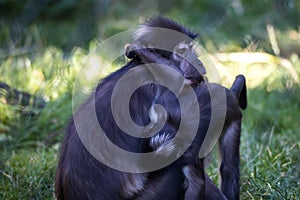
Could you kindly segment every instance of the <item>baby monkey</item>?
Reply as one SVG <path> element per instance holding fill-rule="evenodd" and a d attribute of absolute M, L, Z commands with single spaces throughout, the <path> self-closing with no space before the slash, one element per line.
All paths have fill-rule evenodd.
<path fill-rule="evenodd" d="M 201 75 L 196 80 L 190 79 L 185 80 L 184 84 L 191 84 L 197 96 L 201 115 L 197 134 L 193 142 L 184 154 L 179 158 L 183 173 L 185 177 L 184 189 L 184 199 L 239 199 L 239 152 L 241 128 L 242 116 L 241 109 L 244 110 L 247 106 L 247 97 L 245 77 L 242 75 L 237 76 L 233 84 L 230 89 L 224 87 L 218 84 L 205 82 Z M 207 125 L 211 123 L 216 126 L 215 123 L 219 124 L 223 124 L 218 140 L 221 158 L 220 172 L 221 180 L 221 190 L 210 180 L 204 170 L 204 157 L 199 158 L 198 154 L 204 142 L 204 138 L 209 133 Z M 179 54 L 177 46 L 172 53 L 170 59 L 163 56 L 160 51 L 153 48 L 148 48 L 141 44 L 131 44 L 126 46 L 126 57 L 133 59 L 140 59 L 142 64 L 157 64 L 164 65 L 182 71 L 184 65 L 187 60 Z M 159 156 L 168 156 L 177 148 L 182 148 L 173 141 L 175 131 L 169 131 L 167 135 L 165 131 L 153 136 L 150 141 L 150 145 Z M 181 121 L 175 113 L 177 108 L 170 103 L 168 95 L 162 95 L 159 99 L 165 99 L 169 102 L 159 102 L 163 105 L 172 107 L 173 111 L 167 114 L 167 124 L 171 127 L 175 127 Z M 213 109 L 212 105 L 218 108 L 224 108 L 225 114 L 223 121 L 218 119 L 212 122 Z M 214 103 L 213 95 L 224 91 L 225 97 L 223 100 L 217 99 Z M 162 116 L 161 113 L 156 113 L 157 116 Z"/>

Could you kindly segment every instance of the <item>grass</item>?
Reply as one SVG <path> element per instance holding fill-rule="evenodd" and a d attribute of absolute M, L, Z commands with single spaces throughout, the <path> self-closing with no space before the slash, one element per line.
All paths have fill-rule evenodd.
<path fill-rule="evenodd" d="M 32 108 L 28 106 L 12 105 L 5 103 L 5 98 L 1 98 L 0 110 L 1 114 L 0 129 L 1 158 L 0 167 L 0 199 L 53 199 L 53 183 L 59 146 L 66 125 L 72 111 L 71 107 L 73 82 L 79 70 L 80 66 L 86 55 L 84 51 L 78 50 L 73 52 L 72 56 L 66 59 L 62 57 L 63 53 L 59 49 L 49 48 L 29 61 L 27 56 L 17 57 L 11 57 L 2 63 L 1 77 L 12 86 L 44 97 L 47 101 L 46 107 L 33 113 L 25 112 Z M 248 95 L 249 101 L 249 107 L 244 113 L 244 118 L 241 149 L 241 199 L 299 199 L 300 184 L 299 179 L 299 163 L 300 137 L 299 132 L 300 106 L 299 102 L 300 94 L 300 89 L 298 85 L 289 83 L 290 77 L 286 74 L 279 74 L 276 79 L 270 82 L 267 77 L 259 87 L 250 86 Z M 212 179 L 217 180 L 216 163 L 213 159 L 213 167 L 208 168 Z M 288 61 L 298 70 L 299 59 L 295 56 Z M 251 73 L 245 74 L 247 78 L 252 79 Z M 231 66 L 226 61 L 218 60 L 222 63 Z M 271 87 L 274 83 L 278 84 L 275 88 Z M 239 72 L 235 71 L 230 79 Z M 20 70 L 17 68 L 22 68 L 26 73 Z M 31 75 L 37 78 L 32 80 Z"/>
<path fill-rule="evenodd" d="M 269 131 L 255 136 L 259 139 L 249 135 L 255 133 L 251 133 L 244 132 L 242 148 L 242 180 L 241 178 L 242 199 L 299 199 L 299 193 L 300 189 L 299 184 L 299 162 L 300 162 L 298 154 L 300 149 L 300 144 L 292 142 L 290 138 L 291 133 L 284 131 L 280 133 L 275 133 L 273 128 Z"/>
<path fill-rule="evenodd" d="M 295 77 L 300 77 L 300 62 L 299 53 L 300 41 L 299 32 L 294 28 L 275 27 L 275 31 L 267 33 L 265 25 L 272 17 L 276 11 L 272 6 L 262 6 L 272 1 L 267 1 L 257 9 L 257 4 L 251 3 L 253 10 L 245 10 L 245 16 L 238 17 L 234 14 L 232 9 L 227 9 L 228 3 L 219 1 L 204 1 L 200 3 L 193 1 L 183 4 L 178 1 L 170 9 L 164 4 L 141 1 L 133 12 L 141 18 L 128 20 L 128 10 L 133 8 L 130 4 L 112 4 L 108 13 L 103 15 L 99 32 L 102 38 L 107 38 L 112 35 L 129 28 L 134 28 L 133 24 L 143 21 L 147 16 L 154 15 L 162 9 L 168 10 L 167 16 L 188 24 L 202 34 L 199 40 L 211 54 L 203 54 L 201 58 L 207 67 L 216 67 L 219 76 L 214 76 L 213 80 L 228 86 L 232 83 L 236 75 L 241 73 L 246 76 L 249 88 L 248 93 L 249 106 L 243 113 L 244 118 L 241 142 L 241 199 L 300 199 L 300 102 L 300 86 Z M 73 14 L 77 17 L 75 21 L 85 17 L 78 16 L 79 11 L 70 12 L 70 18 L 57 23 L 58 20 L 48 21 L 48 13 L 44 14 L 41 20 L 28 26 L 26 30 L 26 34 L 21 48 L 8 48 L 3 50 L 3 46 L 12 44 L 9 33 L 9 27 L 0 21 L 0 38 L 2 42 L 0 52 L 0 80 L 19 90 L 28 92 L 45 99 L 46 105 L 42 110 L 32 105 L 23 106 L 18 103 L 13 104 L 5 98 L 1 90 L 0 93 L 0 199 L 54 199 L 53 192 L 54 177 L 59 149 L 66 125 L 72 113 L 72 92 L 76 77 L 90 52 L 99 42 L 95 39 L 88 43 L 84 43 L 85 49 L 75 47 L 71 44 L 81 43 L 75 32 L 86 30 L 74 25 Z M 217 170 L 217 158 L 213 153 L 208 168 L 209 176 L 218 183 Z M 105 64 L 105 54 L 95 58 L 100 64 Z M 228 14 L 220 17 L 215 10 L 226 9 Z M 52 11 L 59 11 L 54 7 L 60 4 L 52 4 Z M 286 18 L 282 18 L 282 26 L 288 22 Z M 69 0 L 72 5 L 76 6 L 77 2 Z M 199 15 L 204 16 L 202 21 L 198 21 Z M 144 14 L 145 7 L 155 9 L 148 9 Z M 216 71 L 209 71 L 213 76 Z M 70 52 L 63 51 L 71 48 Z M 271 7 L 266 12 L 266 7 Z M 67 38 L 65 33 L 70 33 Z"/>
<path fill-rule="evenodd" d="M 300 96 L 300 91 L 299 86 L 291 89 L 277 90 L 269 92 L 265 90 L 259 90 L 255 89 L 249 91 L 250 103 L 249 109 L 245 113 L 241 150 L 242 154 L 242 183 L 243 199 L 249 198 L 254 199 L 300 199 L 300 183 L 299 179 L 300 173 L 300 159 L 299 155 L 300 147 L 299 121 L 300 117 L 299 110 L 299 103 L 297 100 Z"/>
<path fill-rule="evenodd" d="M 57 158 L 57 148 L 53 147 L 52 148 L 40 147 L 34 150 L 20 150 L 16 152 L 12 152 L 10 157 L 5 163 L 5 168 L 1 172 L 1 199 L 54 199 L 53 190 L 53 183 Z"/>

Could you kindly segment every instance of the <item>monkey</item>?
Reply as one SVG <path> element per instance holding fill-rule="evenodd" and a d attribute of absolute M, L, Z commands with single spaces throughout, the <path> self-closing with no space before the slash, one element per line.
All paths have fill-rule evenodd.
<path fill-rule="evenodd" d="M 153 199 L 162 198 L 166 188 L 156 191 L 157 194 L 153 195 L 151 187 L 159 187 L 158 181 L 153 185 L 151 178 L 156 176 L 159 181 L 161 175 L 157 176 L 156 173 L 146 174 L 128 174 L 111 169 L 94 159 L 84 147 L 79 137 L 74 122 L 73 118 L 68 127 L 66 137 L 62 145 L 60 158 L 56 178 L 56 195 L 58 199 L 95 199 L 121 199 L 128 198 L 145 199 L 147 194 L 152 195 Z M 121 69 L 104 79 L 97 87 L 95 93 L 96 101 L 102 103 L 96 104 L 96 109 L 99 121 L 108 125 L 104 128 L 106 133 L 111 133 L 113 137 L 109 138 L 119 146 L 127 150 L 141 152 L 148 152 L 150 147 L 144 143 L 148 144 L 148 139 L 139 139 L 123 135 L 123 134 L 113 122 L 110 116 L 103 119 L 103 114 L 108 115 L 112 115 L 109 109 L 112 86 L 110 85 L 115 85 L 118 79 L 129 70 L 141 64 L 141 61 L 134 59 Z M 140 88 L 132 97 L 132 103 L 141 102 L 143 105 L 131 106 L 132 118 L 136 119 L 136 123 L 147 124 L 150 120 L 147 115 L 141 116 L 134 116 L 140 113 L 147 113 L 152 104 L 156 89 L 153 84 L 149 84 Z M 193 37 L 195 36 L 174 22 L 160 18 L 151 20 L 152 25 L 159 22 L 165 25 L 172 25 L 173 29 L 177 28 L 181 29 L 183 34 L 189 34 Z M 89 171 L 94 171 L 93 180 L 89 179 L 79 172 L 89 168 Z M 112 177 L 115 176 L 115 181 L 111 184 L 106 184 L 110 178 L 102 175 L 104 168 Z M 168 187 L 173 188 L 171 183 L 183 182 L 183 176 L 168 176 L 171 178 L 175 178 L 182 181 L 170 181 L 167 183 Z M 88 164 L 84 162 L 77 162 L 75 155 L 80 155 L 80 157 L 87 158 L 93 164 Z M 73 183 L 78 181 L 90 183 L 84 187 Z M 172 174 L 172 170 L 160 170 L 160 173 L 168 173 Z M 105 189 L 96 188 L 96 185 L 102 185 Z M 170 199 L 174 199 L 178 196 L 173 192 L 175 197 L 167 197 Z M 85 188 L 89 188 L 90 192 L 83 192 Z M 76 163 L 77 167 L 74 169 L 70 168 Z M 132 180 L 131 186 L 126 186 Z M 72 181 L 72 186 L 68 185 Z M 198 78 L 202 76 L 197 74 Z M 196 76 L 188 75 L 195 78 Z M 81 112 L 80 108 L 77 113 Z M 99 170 L 99 174 L 95 173 Z M 148 26 L 151 26 L 148 21 Z M 107 134 L 108 138 L 111 135 Z M 89 187 L 91 185 L 94 187 Z"/>
<path fill-rule="evenodd" d="M 239 199 L 239 175 L 239 152 L 242 116 L 241 110 L 247 108 L 246 90 L 245 77 L 239 74 L 230 89 L 224 87 L 217 84 L 207 83 L 205 84 L 211 89 L 210 93 L 218 92 L 220 88 L 224 89 L 226 94 L 226 117 L 222 132 L 218 140 L 219 148 L 219 153 L 221 157 L 220 173 L 221 179 L 221 193 L 205 173 L 203 173 L 204 169 L 203 165 L 199 167 L 197 164 L 189 165 L 185 168 L 184 173 L 189 186 L 185 194 L 186 199 Z M 195 187 L 190 187 L 191 184 L 195 184 L 195 182 L 205 183 L 205 190 L 198 186 L 198 194 Z M 192 176 L 194 174 L 200 173 L 198 169 L 202 170 L 202 177 Z M 201 98 L 205 98 L 206 93 L 202 93 L 199 96 L 199 101 L 201 104 Z M 196 89 L 196 93 L 200 92 L 199 89 L 203 86 L 201 86 Z"/>
<path fill-rule="evenodd" d="M 205 101 L 202 99 L 210 99 L 209 94 L 202 88 L 209 87 L 213 90 L 213 88 L 223 88 L 226 93 L 227 106 L 225 123 L 219 141 L 220 152 L 222 159 L 221 167 L 220 169 L 222 182 L 221 185 L 222 193 L 218 189 L 204 172 L 203 161 L 202 159 L 197 160 L 194 165 L 190 165 L 184 168 L 184 174 L 189 185 L 185 195 L 185 199 L 239 199 L 239 149 L 241 126 L 241 119 L 242 117 L 240 109 L 246 109 L 247 105 L 247 97 L 245 77 L 241 75 L 238 75 L 231 88 L 228 89 L 216 84 L 207 83 L 198 85 L 195 92 L 196 92 L 199 98 L 200 107 L 205 108 L 209 103 L 201 104 Z M 128 45 L 126 52 L 129 57 L 138 57 L 143 60 L 144 63 L 153 63 L 158 62 L 165 65 L 176 67 L 174 61 L 162 58 L 159 53 L 150 50 L 140 45 Z M 156 143 L 152 142 L 155 149 L 162 148 L 165 146 L 170 146 L 170 136 L 161 135 L 161 139 L 155 139 Z"/>
<path fill-rule="evenodd" d="M 184 177 L 180 167 L 174 167 L 166 166 L 162 169 L 151 172 L 139 173 L 130 173 L 117 170 L 105 165 L 96 159 L 88 150 L 81 140 L 76 119 L 82 122 L 82 124 L 89 124 L 89 119 L 91 110 L 95 109 L 97 119 L 103 130 L 107 138 L 118 147 L 130 152 L 140 153 L 152 151 L 149 138 L 138 138 L 127 134 L 119 128 L 114 120 L 111 108 L 111 101 L 113 89 L 122 76 L 131 70 L 137 70 L 137 66 L 143 64 L 140 59 L 133 59 L 123 67 L 105 78 L 99 83 L 91 97 L 74 113 L 66 130 L 66 134 L 61 146 L 60 154 L 55 181 L 55 194 L 57 199 L 175 199 L 180 198 L 182 191 L 178 190 L 173 191 L 173 188 L 181 188 L 184 181 Z M 132 96 L 130 100 L 129 109 L 131 117 L 134 122 L 142 126 L 149 124 L 151 120 L 147 114 L 153 103 L 155 98 L 161 99 L 157 93 L 160 89 L 162 93 L 168 91 L 151 83 L 149 83 L 138 88 Z M 197 36 L 182 26 L 168 19 L 158 17 L 148 20 L 143 27 L 139 28 L 136 36 L 137 40 L 141 39 L 141 32 L 150 27 L 159 27 L 176 31 L 185 36 L 184 38 L 176 37 L 167 43 L 173 48 L 184 39 L 190 43 Z M 191 77 L 193 80 L 202 78 L 201 74 L 194 70 L 185 69 L 181 72 L 187 80 Z M 90 124 L 86 129 L 86 135 L 92 134 L 96 129 L 94 124 Z M 170 55 L 168 51 L 164 51 L 164 57 L 167 59 Z M 102 156 L 111 159 L 111 155 L 105 155 L 109 152 L 104 152 Z M 122 162 L 120 165 L 126 165 L 131 164 Z M 91 101 L 95 101 L 95 105 L 91 106 Z M 199 60 L 195 59 L 195 62 L 202 64 Z M 186 63 L 182 67 L 189 67 Z M 168 195 L 165 191 L 169 191 Z M 152 76 L 150 71 L 149 75 Z"/>
<path fill-rule="evenodd" d="M 207 83 L 203 83 L 203 75 L 206 70 L 190 49 L 190 44 L 196 36 L 184 27 L 168 19 L 159 17 L 148 20 L 135 36 L 136 42 L 149 45 L 154 45 L 153 51 L 158 53 L 163 65 L 167 61 L 172 62 L 166 66 L 179 66 L 175 69 L 185 77 L 179 81 L 182 86 L 177 90 L 178 94 L 184 93 L 186 84 L 193 86 L 200 105 L 201 114 L 197 135 L 190 146 L 175 162 L 160 169 L 148 172 L 134 173 L 115 169 L 96 159 L 83 142 L 79 131 L 84 130 L 86 137 L 91 137 L 98 130 L 96 126 L 100 125 L 107 138 L 115 145 L 129 152 L 140 153 L 147 153 L 164 146 L 166 142 L 174 138 L 166 136 L 174 134 L 179 125 L 180 113 L 175 107 L 179 105 L 175 95 L 164 87 L 151 82 L 140 87 L 133 93 L 129 103 L 129 113 L 135 123 L 142 126 L 150 125 L 158 112 L 153 105 L 157 103 L 164 106 L 168 114 L 165 125 L 157 135 L 141 138 L 129 135 L 117 126 L 111 107 L 112 105 L 113 90 L 122 76 L 131 71 L 145 70 L 148 79 L 155 80 L 161 76 L 148 65 L 148 67 L 138 68 L 141 64 L 145 64 L 141 58 L 133 54 L 128 56 L 133 58 L 125 66 L 103 79 L 97 86 L 94 92 L 73 115 L 67 128 L 65 137 L 61 147 L 55 181 L 55 194 L 57 199 L 168 199 L 186 199 L 190 196 L 197 198 L 202 196 L 211 197 L 208 191 L 214 191 L 229 198 L 232 193 L 236 195 L 237 191 L 230 192 L 225 183 L 231 184 L 229 179 L 222 184 L 222 194 L 205 173 L 203 167 L 203 159 L 198 159 L 198 153 L 209 125 L 211 109 Z M 168 42 L 159 44 L 165 45 L 161 50 L 155 47 L 155 32 L 151 31 L 150 27 L 159 27 L 179 32 L 187 37 L 172 37 Z M 203 183 L 194 189 L 189 190 L 195 177 L 188 177 L 194 170 L 197 175 L 199 170 L 200 175 L 196 179 L 195 183 Z M 225 174 L 232 178 L 224 168 L 232 161 L 227 159 L 221 170 L 221 177 L 226 179 Z M 111 159 L 115 156 L 114 152 L 103 151 L 101 156 L 106 159 Z M 192 59 L 181 59 L 184 55 L 178 55 L 181 51 L 182 45 Z M 93 109 L 99 124 L 90 123 Z M 165 133 L 165 137 L 161 144 L 156 144 L 156 139 Z M 131 166 L 131 163 L 120 161 L 119 165 Z M 226 96 L 233 97 L 231 90 L 226 90 Z M 109 144 L 103 143 L 98 148 L 106 148 Z M 159 37 L 167 37 L 164 33 L 158 33 Z M 150 33 L 150 39 L 145 37 L 144 33 Z M 163 159 L 165 155 L 158 152 L 158 156 Z M 185 178 L 188 185 L 186 190 L 184 186 Z M 234 106 L 234 114 L 239 115 Z M 172 75 L 175 81 L 178 75 Z M 196 71 L 193 66 L 201 68 Z M 187 166 L 183 174 L 182 168 Z M 227 143 L 220 142 L 225 147 Z M 236 162 L 232 166 L 236 169 Z M 235 153 L 235 149 L 229 153 Z M 232 103 L 238 101 L 233 99 Z M 175 56 L 174 52 L 179 52 Z M 146 135 L 150 133 L 146 130 Z M 223 136 L 225 141 L 227 136 Z M 234 187 L 238 186 L 238 181 Z M 150 116 L 152 111 L 154 115 Z M 162 114 L 163 118 L 167 116 Z M 151 125 L 149 130 L 153 129 Z"/>

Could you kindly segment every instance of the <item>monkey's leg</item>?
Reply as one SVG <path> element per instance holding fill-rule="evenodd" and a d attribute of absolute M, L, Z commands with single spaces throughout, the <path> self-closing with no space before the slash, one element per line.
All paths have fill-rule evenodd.
<path fill-rule="evenodd" d="M 222 159 L 220 168 L 221 180 L 221 190 L 226 197 L 231 200 L 234 199 L 239 199 L 240 186 L 239 185 L 239 165 L 240 159 L 239 152 L 240 140 L 241 124 L 241 120 L 236 120 L 231 122 L 231 123 L 222 135 L 219 141 L 220 143 L 220 147 L 221 155 Z"/>
<path fill-rule="evenodd" d="M 198 200 L 202 199 L 209 200 L 228 200 L 225 196 L 219 189 L 212 181 L 209 177 L 204 171 L 204 167 L 203 158 L 202 161 L 198 163 L 196 164 L 198 165 L 189 165 L 185 166 L 183 170 L 186 180 L 187 184 L 187 188 L 185 194 L 185 199 L 188 200 Z"/>
<path fill-rule="evenodd" d="M 184 172 L 186 182 L 185 183 L 187 186 L 185 194 L 185 200 L 191 200 L 204 199 L 205 195 L 205 186 L 206 188 L 205 181 L 205 176 L 203 159 L 199 159 L 199 161 L 194 165 L 188 165 L 184 167 L 183 168 L 183 174 Z"/>
<path fill-rule="evenodd" d="M 219 189 L 212 181 L 208 176 L 209 175 L 205 174 L 205 186 L 206 184 L 205 191 L 205 198 L 203 199 L 208 200 L 227 200 L 226 196 L 222 193 Z"/>
<path fill-rule="evenodd" d="M 183 187 L 184 177 L 182 173 L 181 168 L 180 166 L 170 166 L 166 168 L 153 173 L 150 175 L 149 180 L 144 186 L 144 189 L 134 197 L 130 199 L 132 200 L 179 200 L 183 198 L 181 195 L 183 195 Z"/>

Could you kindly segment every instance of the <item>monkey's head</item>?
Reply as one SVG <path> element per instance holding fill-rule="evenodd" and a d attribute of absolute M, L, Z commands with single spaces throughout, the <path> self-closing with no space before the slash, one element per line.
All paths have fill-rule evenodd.
<path fill-rule="evenodd" d="M 135 33 L 134 38 L 135 42 L 143 45 L 148 48 L 157 52 L 163 57 L 174 62 L 177 68 L 181 71 L 185 78 L 191 80 L 191 82 L 200 82 L 204 79 L 202 76 L 206 74 L 206 70 L 204 66 L 197 56 L 194 50 L 194 40 L 197 36 L 197 35 L 181 25 L 169 19 L 161 17 L 157 17 L 155 18 L 151 18 L 145 22 L 145 24 L 141 25 Z"/>

